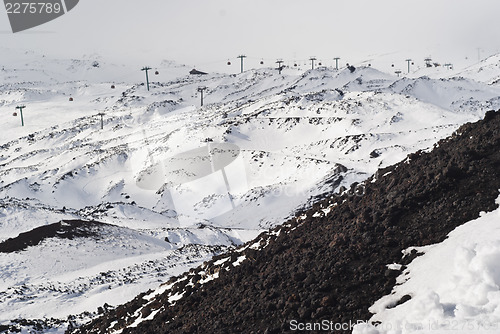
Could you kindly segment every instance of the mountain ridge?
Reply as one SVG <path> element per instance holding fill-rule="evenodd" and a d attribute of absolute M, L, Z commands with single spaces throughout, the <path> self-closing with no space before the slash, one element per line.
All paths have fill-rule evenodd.
<path fill-rule="evenodd" d="M 93 55 L 84 60 L 63 60 L 24 54 L 7 63 L 0 87 L 0 106 L 7 116 L 0 132 L 0 241 L 65 220 L 97 221 L 116 226 L 117 233 L 107 234 L 108 244 L 92 238 L 49 238 L 37 245 L 18 252 L 0 254 L 3 304 L 1 324 L 16 319 L 66 318 L 70 315 L 94 311 L 82 317 L 90 319 L 103 303 L 118 305 L 215 255 L 253 239 L 261 232 L 277 225 L 331 193 L 361 182 L 380 168 L 393 164 L 419 149 L 428 149 L 439 139 L 448 136 L 462 124 L 482 118 L 485 110 L 500 107 L 499 85 L 466 79 L 401 78 L 361 65 L 353 71 L 323 67 L 305 72 L 286 67 L 280 76 L 273 68 L 252 69 L 240 74 L 209 74 L 203 77 L 186 75 L 189 68 L 165 62 L 151 72 L 149 92 L 139 68 L 112 65 Z M 173 202 L 172 193 L 182 191 L 181 185 L 161 174 L 163 166 L 188 151 L 207 152 L 212 144 L 236 145 L 240 154 L 235 168 L 248 191 L 230 194 L 236 208 L 210 211 L 229 197 L 222 187 L 214 187 L 216 193 L 197 191 L 203 195 L 183 206 Z M 18 104 L 26 104 L 23 128 L 18 117 L 10 117 Z M 200 106 L 199 86 L 205 86 L 204 105 Z M 109 279 L 98 279 L 102 271 Z M 187 164 L 184 172 L 197 165 Z"/>
<path fill-rule="evenodd" d="M 489 111 L 481 122 L 464 124 L 452 136 L 440 141 L 429 153 L 420 151 L 409 155 L 404 161 L 379 171 L 364 183 L 366 193 L 361 196 L 333 196 L 317 203 L 311 209 L 242 248 L 215 258 L 205 265 L 177 278 L 172 278 L 162 290 L 137 297 L 131 304 L 121 306 L 89 324 L 68 333 L 111 333 L 118 331 L 125 333 L 199 333 L 209 331 L 215 333 L 232 333 L 236 331 L 272 333 L 292 332 L 290 320 L 295 319 L 302 323 L 312 323 L 328 319 L 340 324 L 359 321 L 368 322 L 370 317 L 368 309 L 375 300 L 389 293 L 396 282 L 395 278 L 418 254 L 414 252 L 408 256 L 402 256 L 402 250 L 412 246 L 427 245 L 442 241 L 455 227 L 478 217 L 481 211 L 491 211 L 499 207 L 495 201 L 500 192 L 500 112 Z M 387 266 L 393 262 L 402 265 L 398 270 Z M 212 274 L 212 279 L 205 282 L 203 276 Z M 398 303 L 405 303 L 409 298 L 405 298 Z"/>

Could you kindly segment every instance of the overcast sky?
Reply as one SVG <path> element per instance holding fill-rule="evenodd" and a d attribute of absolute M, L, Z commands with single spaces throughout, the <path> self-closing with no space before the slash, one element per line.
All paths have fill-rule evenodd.
<path fill-rule="evenodd" d="M 358 61 L 376 54 L 413 54 L 424 55 L 449 54 L 458 57 L 478 57 L 478 47 L 483 57 L 500 51 L 500 0 L 267 0 L 80 0 L 79 4 L 67 14 L 51 22 L 25 32 L 12 34 L 5 9 L 0 14 L 0 36 L 3 46 L 40 51 L 52 55 L 76 58 L 95 53 L 118 60 L 146 63 L 169 59 L 201 68 L 224 63 L 229 59 L 236 63 L 235 57 L 241 53 L 247 55 L 249 61 L 285 59 L 300 60 L 314 56 L 326 62 L 337 56 Z"/>

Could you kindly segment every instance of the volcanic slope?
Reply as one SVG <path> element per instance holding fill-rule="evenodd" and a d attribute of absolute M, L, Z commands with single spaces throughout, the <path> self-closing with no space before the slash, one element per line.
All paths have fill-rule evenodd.
<path fill-rule="evenodd" d="M 419 152 L 411 154 L 402 162 L 380 170 L 364 183 L 365 191 L 363 196 L 331 197 L 315 204 L 313 208 L 231 253 L 218 256 L 202 266 L 171 280 L 157 291 L 141 295 L 129 303 L 119 307 L 72 333 L 112 333 L 123 329 L 122 333 L 279 333 L 291 331 L 291 321 L 314 322 L 325 320 L 341 323 L 370 319 L 369 307 L 379 298 L 390 293 L 400 272 L 420 254 L 415 251 L 402 258 L 402 251 L 411 246 L 421 246 L 441 242 L 456 227 L 479 217 L 481 211 L 496 210 L 500 186 L 500 111 L 486 113 L 484 120 L 463 125 L 449 138 L 439 141 L 431 152 Z M 403 264 L 402 268 L 387 267 L 393 263 Z"/>
<path fill-rule="evenodd" d="M 33 54 L 23 54 L 6 61 L 4 76 L 0 77 L 0 108 L 10 116 L 21 103 L 27 106 L 23 127 L 19 115 L 6 117 L 0 128 L 0 242 L 18 238 L 45 226 L 57 233 L 18 251 L 0 253 L 0 324 L 7 326 L 13 321 L 55 318 L 64 322 L 73 315 L 96 311 L 105 304 L 119 305 L 169 279 L 203 263 L 214 255 L 252 240 L 263 231 L 283 223 L 299 211 L 340 188 L 365 179 L 379 168 L 391 165 L 419 149 L 426 149 L 451 134 L 462 124 L 480 119 L 486 110 L 500 108 L 500 85 L 461 78 L 438 79 L 397 77 L 368 67 L 348 69 L 319 68 L 303 72 L 288 68 L 280 75 L 272 68 L 247 71 L 238 75 L 212 74 L 204 76 L 187 75 L 189 69 L 167 61 L 161 64 L 148 91 L 138 68 L 114 65 L 93 58 L 85 60 L 60 60 Z M 238 204 L 232 209 L 226 186 L 216 180 L 208 187 L 149 172 L 186 152 L 201 152 L 199 161 L 207 156 L 208 148 L 214 144 L 238 145 L 241 177 L 240 191 L 230 194 Z M 80 226 L 60 221 L 75 221 L 108 223 L 91 229 L 90 235 L 76 234 L 73 239 L 63 238 L 67 231 L 79 230 Z M 174 203 L 172 196 L 182 194 L 185 186 L 202 195 Z M 205 86 L 205 104 L 201 108 L 197 88 Z M 194 164 L 184 164 L 180 172 L 188 175 Z M 102 129 L 99 115 L 104 112 Z"/>

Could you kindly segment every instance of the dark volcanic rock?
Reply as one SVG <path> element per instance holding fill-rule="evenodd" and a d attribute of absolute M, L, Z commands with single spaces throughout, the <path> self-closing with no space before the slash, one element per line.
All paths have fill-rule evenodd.
<path fill-rule="evenodd" d="M 17 237 L 8 239 L 0 243 L 0 253 L 9 253 L 23 250 L 30 246 L 36 246 L 46 239 L 50 238 L 73 239 L 79 237 L 97 237 L 99 234 L 96 228 L 108 225 L 106 224 L 93 221 L 71 220 L 67 220 L 57 223 L 38 227 L 28 232 L 20 233 Z"/>
<path fill-rule="evenodd" d="M 403 162 L 379 171 L 375 176 L 364 183 L 365 191 L 363 196 L 333 196 L 316 203 L 313 209 L 306 212 L 307 218 L 291 220 L 271 233 L 259 236 L 267 246 L 259 251 L 248 248 L 244 251 L 232 253 L 230 263 L 243 254 L 247 258 L 238 266 L 227 266 L 231 270 L 219 269 L 219 278 L 185 291 L 188 280 L 177 282 L 171 290 L 186 292 L 183 298 L 170 305 L 167 292 L 155 299 L 159 311 L 152 321 L 146 321 L 133 328 L 126 328 L 122 333 L 277 333 L 290 332 L 290 321 L 347 323 L 370 319 L 369 307 L 381 297 L 391 292 L 398 272 L 387 270 L 388 263 L 406 264 L 419 254 L 413 253 L 410 258 L 401 259 L 401 251 L 411 246 L 421 246 L 440 242 L 456 227 L 478 217 L 480 212 L 495 210 L 500 187 L 500 112 L 489 112 L 483 121 L 464 125 L 450 138 L 440 141 L 430 153 L 419 152 L 412 154 Z M 104 333 L 115 320 L 124 324 L 122 314 L 131 314 L 147 301 L 139 298 L 78 329 L 78 333 Z M 337 202 L 328 215 L 312 215 L 321 209 L 330 207 Z M 212 260 L 205 270 L 216 268 Z"/>

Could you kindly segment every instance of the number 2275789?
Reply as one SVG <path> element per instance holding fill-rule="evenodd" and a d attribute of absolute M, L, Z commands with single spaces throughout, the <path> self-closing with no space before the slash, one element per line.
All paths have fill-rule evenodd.
<path fill-rule="evenodd" d="M 42 2 L 34 3 L 17 3 L 19 2 L 13 3 L 7 2 L 5 5 L 8 14 L 51 14 L 55 13 L 56 14 L 60 13 L 62 9 L 60 3 L 46 3 Z"/>

